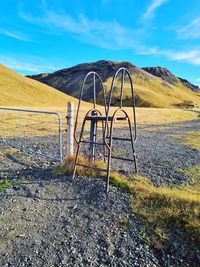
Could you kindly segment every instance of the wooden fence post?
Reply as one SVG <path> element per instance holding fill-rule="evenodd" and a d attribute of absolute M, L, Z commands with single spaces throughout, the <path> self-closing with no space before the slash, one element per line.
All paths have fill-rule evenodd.
<path fill-rule="evenodd" d="M 73 137 L 74 131 L 74 103 L 72 102 L 68 102 L 67 109 L 67 155 L 68 157 L 73 155 L 74 151 L 74 135 Z"/>

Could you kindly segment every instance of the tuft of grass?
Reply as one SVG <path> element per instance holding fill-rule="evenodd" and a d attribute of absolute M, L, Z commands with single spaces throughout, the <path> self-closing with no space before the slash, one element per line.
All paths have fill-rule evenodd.
<path fill-rule="evenodd" d="M 3 158 L 5 156 L 14 155 L 18 153 L 20 151 L 18 149 L 12 148 L 7 148 L 5 149 L 1 149 L 0 154 L 0 158 Z"/>
<path fill-rule="evenodd" d="M 14 185 L 14 183 L 9 181 L 2 181 L 4 182 L 0 182 L 0 191 L 4 190 L 6 188 L 10 187 Z"/>
<path fill-rule="evenodd" d="M 188 145 L 196 149 L 200 150 L 200 131 L 190 131 L 192 132 L 188 132 L 182 139 L 183 142 Z"/>
<path fill-rule="evenodd" d="M 125 218 L 120 219 L 116 222 L 116 226 L 119 228 L 126 228 L 124 227 L 129 228 L 133 226 L 133 222 L 130 220 L 129 216 L 127 217 L 123 217 Z"/>
<path fill-rule="evenodd" d="M 196 165 L 198 166 L 193 166 L 186 169 L 177 169 L 177 171 L 182 173 L 186 175 L 191 178 L 194 184 L 195 185 L 200 186 L 200 166 Z"/>
<path fill-rule="evenodd" d="M 58 166 L 54 169 L 53 174 L 57 176 L 61 175 L 65 175 L 65 174 L 69 175 L 73 173 L 74 166 L 75 156 L 70 156 L 65 159 L 63 164 L 60 166 Z M 86 168 L 79 166 L 77 166 L 76 171 L 76 175 L 79 176 L 98 177 L 102 177 L 104 174 L 105 173 L 99 170 L 95 170 L 90 168 Z M 105 165 L 105 163 L 101 161 L 96 161 L 94 162 L 81 156 L 79 156 L 78 161 L 79 163 L 90 166 L 98 168 L 106 168 Z"/>

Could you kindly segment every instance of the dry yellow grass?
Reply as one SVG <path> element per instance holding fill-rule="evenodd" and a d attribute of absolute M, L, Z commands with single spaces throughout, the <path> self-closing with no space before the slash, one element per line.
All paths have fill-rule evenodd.
<path fill-rule="evenodd" d="M 35 114 L 28 113 L 4 112 L 0 111 L 0 128 L 4 135 L 11 136 L 17 134 L 18 136 L 23 135 L 26 133 L 37 136 L 53 135 L 58 131 L 57 125 L 57 121 L 58 121 L 56 116 Z M 175 122 L 182 121 L 192 120 L 197 118 L 197 113 L 188 110 L 176 109 L 142 108 L 136 108 L 136 113 L 137 121 L 138 125 L 147 125 L 166 124 Z M 31 106 L 30 109 L 37 109 L 49 111 L 57 111 L 61 114 L 62 120 L 62 126 L 63 132 L 66 128 L 66 118 L 67 108 L 60 106 L 61 107 L 49 106 L 44 108 Z M 78 128 L 80 129 L 81 124 L 86 113 L 91 107 L 91 105 L 84 104 L 81 109 L 81 110 L 78 122 L 79 122 Z M 127 126 L 126 122 L 116 122 L 115 127 L 123 127 Z M 132 108 L 125 108 L 126 111 L 132 116 Z M 111 108 L 110 114 L 113 114 L 115 108 Z M 103 107 L 100 106 L 97 108 L 103 112 Z"/>
<path fill-rule="evenodd" d="M 151 79 L 147 79 L 141 74 L 136 74 L 132 76 L 133 84 L 135 89 L 135 93 L 138 98 L 138 106 L 155 107 L 164 107 L 168 108 L 170 107 L 174 107 L 178 104 L 182 103 L 186 101 L 192 102 L 200 106 L 200 92 L 194 92 L 190 89 L 182 84 L 180 82 L 174 85 L 165 83 L 162 79 L 155 77 L 151 76 Z M 131 95 L 129 83 L 125 83 L 124 98 L 129 99 Z M 118 97 L 120 90 L 119 91 L 120 86 L 119 82 L 120 81 L 116 82 L 116 86 L 114 91 L 113 96 Z M 110 77 L 105 84 L 106 88 L 109 88 L 111 81 Z"/>
<path fill-rule="evenodd" d="M 31 107 L 29 108 L 37 107 L 41 107 L 45 108 L 46 107 L 53 106 L 57 107 L 66 105 L 67 101 L 72 101 L 77 102 L 77 100 L 49 86 L 45 85 L 41 83 L 25 77 L 16 73 L 8 68 L 0 64 L 0 96 L 1 94 L 0 102 L 0 106 L 25 107 Z"/>
<path fill-rule="evenodd" d="M 190 146 L 199 150 L 200 150 L 200 131 L 190 131 L 192 132 L 188 132 L 181 140 L 186 144 Z"/>

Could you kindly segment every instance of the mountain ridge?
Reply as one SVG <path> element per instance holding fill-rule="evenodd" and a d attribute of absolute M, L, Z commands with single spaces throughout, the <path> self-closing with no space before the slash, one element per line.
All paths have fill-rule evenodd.
<path fill-rule="evenodd" d="M 107 91 L 109 90 L 112 78 L 114 74 L 120 67 L 124 67 L 128 69 L 132 77 L 136 95 L 136 102 L 137 106 L 152 107 L 173 107 L 177 106 L 181 103 L 185 103 L 188 101 L 196 105 L 200 106 L 200 91 L 199 87 L 192 84 L 185 79 L 177 77 L 167 69 L 162 67 L 150 67 L 140 68 L 130 62 L 124 61 L 125 62 L 106 60 L 100 60 L 95 62 L 83 63 L 71 67 L 58 70 L 52 73 L 44 73 L 37 75 L 28 75 L 27 77 L 34 79 L 51 86 L 64 93 L 79 99 L 81 85 L 85 75 L 90 71 L 96 71 L 101 77 Z M 125 80 L 124 101 L 125 106 L 131 105 L 131 93 L 128 87 L 127 79 Z M 92 97 L 92 82 L 89 82 L 86 92 L 85 90 L 82 98 L 86 101 L 90 101 Z M 119 90 L 117 87 L 117 83 L 119 86 L 119 81 L 117 81 L 116 87 L 113 95 L 114 99 L 113 104 L 117 104 L 119 100 Z M 101 91 L 97 91 L 98 95 L 100 100 Z M 102 101 L 98 100 L 100 104 Z"/>
<path fill-rule="evenodd" d="M 159 67 L 143 67 L 142 69 L 155 76 L 158 77 L 162 78 L 162 79 L 170 84 L 174 84 L 178 82 L 179 81 L 183 83 L 189 88 L 194 91 L 196 91 L 200 90 L 199 86 L 195 85 L 191 83 L 187 80 L 176 76 L 170 71 L 167 68 L 158 66 Z"/>

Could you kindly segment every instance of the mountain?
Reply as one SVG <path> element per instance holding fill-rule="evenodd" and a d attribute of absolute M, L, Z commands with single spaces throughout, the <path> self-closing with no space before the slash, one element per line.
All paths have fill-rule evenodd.
<path fill-rule="evenodd" d="M 34 75 L 26 76 L 56 88 L 64 93 L 72 95 L 79 98 L 81 84 L 85 76 L 88 72 L 93 70 L 98 73 L 104 82 L 106 82 L 108 78 L 112 77 L 116 70 L 121 67 L 125 67 L 129 70 L 131 74 L 137 73 L 138 74 L 143 73 L 143 75 L 148 75 L 143 71 L 129 62 L 118 62 L 106 61 L 102 60 L 97 62 L 91 63 L 85 63 L 69 68 L 59 70 L 53 73 L 48 73 L 50 74 L 45 73 Z M 91 99 L 93 91 L 89 90 L 92 86 L 92 82 L 87 89 L 88 89 L 83 95 L 83 99 L 87 101 Z"/>
<path fill-rule="evenodd" d="M 188 80 L 178 77 L 179 80 L 187 87 L 194 91 L 200 92 L 200 87 L 189 82 Z"/>
<path fill-rule="evenodd" d="M 176 84 L 180 82 L 185 86 L 194 91 L 198 91 L 200 90 L 199 86 L 191 84 L 188 80 L 178 77 L 177 77 L 173 74 L 167 69 L 162 67 L 144 67 L 142 69 L 149 73 L 162 79 L 170 84 L 176 85 Z"/>
<path fill-rule="evenodd" d="M 142 68 L 142 69 L 151 74 L 157 77 L 161 78 L 165 81 L 170 84 L 175 84 L 179 82 L 177 81 L 179 81 L 177 77 L 171 73 L 168 69 L 161 67 L 146 67 Z"/>
<path fill-rule="evenodd" d="M 200 105 L 200 92 L 197 87 L 196 87 L 185 80 L 177 77 L 167 70 L 168 69 L 158 67 L 156 68 L 148 67 L 142 69 L 129 62 L 118 62 L 103 60 L 100 61 L 80 64 L 72 67 L 59 70 L 53 73 L 44 73 L 27 77 L 34 79 L 58 89 L 60 91 L 78 98 L 79 97 L 80 89 L 84 76 L 90 71 L 96 71 L 101 77 L 105 85 L 106 91 L 108 91 L 111 83 L 112 77 L 116 70 L 121 67 L 126 67 L 129 71 L 133 79 L 136 96 L 136 103 L 138 106 L 155 107 L 170 107 L 179 105 L 181 103 L 186 103 L 187 101 Z M 131 105 L 131 93 L 126 79 L 125 81 L 124 100 L 125 105 Z M 92 97 L 92 81 L 89 81 L 83 95 L 83 100 L 90 101 Z M 119 102 L 119 79 L 116 83 L 113 95 L 113 105 Z M 102 93 L 100 89 L 97 89 L 99 103 L 102 103 L 101 97 Z"/>
<path fill-rule="evenodd" d="M 72 97 L 65 94 L 51 87 L 39 82 L 16 73 L 10 69 L 1 64 L 0 65 L 0 96 L 1 94 L 0 102 L 0 106 L 8 106 L 17 107 L 21 106 L 27 107 L 25 106 L 32 107 L 47 107 L 51 106 L 58 107 L 62 106 L 66 107 L 67 101 L 73 101 L 77 102 L 77 100 Z"/>

